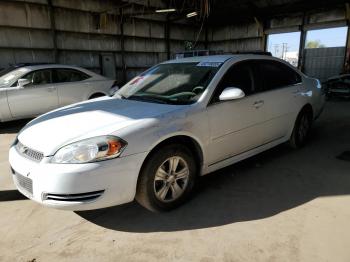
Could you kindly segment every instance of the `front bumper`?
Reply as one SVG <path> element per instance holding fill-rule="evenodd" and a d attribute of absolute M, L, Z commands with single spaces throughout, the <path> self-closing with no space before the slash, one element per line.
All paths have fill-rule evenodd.
<path fill-rule="evenodd" d="M 82 164 L 53 164 L 48 162 L 50 159 L 45 157 L 40 163 L 25 158 L 16 151 L 15 147 L 11 147 L 9 154 L 9 160 L 11 167 L 14 181 L 18 190 L 27 197 L 46 206 L 61 209 L 74 210 L 76 211 L 102 208 L 121 204 L 129 202 L 133 200 L 135 196 L 138 176 L 141 166 L 146 156 L 146 152 L 128 156 L 99 162 Z"/>

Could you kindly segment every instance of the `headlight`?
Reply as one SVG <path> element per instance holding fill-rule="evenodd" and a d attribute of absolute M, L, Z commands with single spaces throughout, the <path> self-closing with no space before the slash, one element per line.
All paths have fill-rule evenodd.
<path fill-rule="evenodd" d="M 123 151 L 127 144 L 126 142 L 119 138 L 114 136 L 102 136 L 100 137 L 90 138 L 64 146 L 56 152 L 51 161 L 53 163 L 81 163 L 94 162 L 108 159 L 118 157 Z"/>

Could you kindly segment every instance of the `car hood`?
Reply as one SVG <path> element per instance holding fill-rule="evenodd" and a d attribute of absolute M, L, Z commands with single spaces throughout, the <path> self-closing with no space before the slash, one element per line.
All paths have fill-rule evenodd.
<path fill-rule="evenodd" d="M 183 106 L 150 103 L 128 100 L 124 100 L 116 98 L 105 97 L 68 106 L 52 111 L 41 116 L 28 123 L 21 131 L 18 136 L 19 141 L 26 146 L 41 152 L 46 156 L 53 155 L 58 149 L 67 144 L 91 137 L 111 134 L 126 127 L 142 122 L 157 122 L 160 116 L 181 108 Z"/>

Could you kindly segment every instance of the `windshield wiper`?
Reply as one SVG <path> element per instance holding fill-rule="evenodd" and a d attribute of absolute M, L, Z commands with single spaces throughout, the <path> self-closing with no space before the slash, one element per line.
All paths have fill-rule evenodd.
<path fill-rule="evenodd" d="M 127 99 L 124 95 L 116 93 L 112 96 L 119 96 L 120 99 Z"/>
<path fill-rule="evenodd" d="M 135 100 L 139 101 L 152 102 L 164 104 L 168 104 L 168 102 L 163 99 L 154 97 L 155 96 L 138 95 L 133 95 L 128 97 L 125 99 Z"/>

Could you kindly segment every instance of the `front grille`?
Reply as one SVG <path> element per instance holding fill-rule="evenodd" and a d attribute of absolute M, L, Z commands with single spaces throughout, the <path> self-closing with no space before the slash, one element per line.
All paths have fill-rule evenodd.
<path fill-rule="evenodd" d="M 16 148 L 19 153 L 23 156 L 29 159 L 34 161 L 39 162 L 43 159 L 44 156 L 43 153 L 40 152 L 25 146 L 19 140 L 16 145 Z"/>
<path fill-rule="evenodd" d="M 43 200 L 53 200 L 57 201 L 74 202 L 78 202 L 91 201 L 101 196 L 104 192 L 104 190 L 99 190 L 101 191 L 96 191 L 92 192 L 75 194 L 59 194 L 45 193 L 43 196 Z"/>
<path fill-rule="evenodd" d="M 33 194 L 33 183 L 31 179 L 27 177 L 23 176 L 19 174 L 13 170 L 13 174 L 15 182 L 18 188 L 25 193 L 29 194 L 31 197 Z"/>

